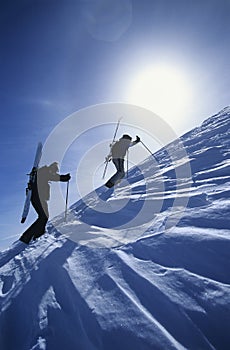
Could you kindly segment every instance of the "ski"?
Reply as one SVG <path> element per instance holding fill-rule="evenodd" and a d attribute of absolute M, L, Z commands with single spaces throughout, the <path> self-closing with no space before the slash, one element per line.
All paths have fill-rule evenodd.
<path fill-rule="evenodd" d="M 39 142 L 37 148 L 34 160 L 33 167 L 31 171 L 28 175 L 29 175 L 29 181 L 26 190 L 26 197 L 22 214 L 21 223 L 23 223 L 25 222 L 29 211 L 31 198 L 32 192 L 31 188 L 31 184 L 34 183 L 36 177 L 36 173 L 38 168 L 42 153 L 42 144 L 43 143 Z"/>
<path fill-rule="evenodd" d="M 111 149 L 115 141 L 117 133 L 119 128 L 120 122 L 122 118 L 121 116 L 118 120 L 117 125 L 116 123 L 116 128 L 114 134 L 112 142 L 110 145 L 110 152 L 111 150 Z M 106 158 L 105 162 L 105 166 L 102 178 L 103 180 L 106 174 L 107 169 L 109 161 L 109 157 L 110 153 L 109 154 Z"/>

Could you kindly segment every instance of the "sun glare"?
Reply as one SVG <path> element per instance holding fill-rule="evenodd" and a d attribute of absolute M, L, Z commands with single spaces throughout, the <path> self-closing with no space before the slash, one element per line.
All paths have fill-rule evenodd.
<path fill-rule="evenodd" d="M 173 126 L 183 118 L 189 105 L 189 101 L 191 96 L 189 84 L 180 70 L 175 69 L 175 68 L 163 65 L 159 65 L 144 70 L 137 75 L 132 82 L 128 94 L 130 103 L 132 103 L 151 110 L 155 113 L 164 118 Z"/>

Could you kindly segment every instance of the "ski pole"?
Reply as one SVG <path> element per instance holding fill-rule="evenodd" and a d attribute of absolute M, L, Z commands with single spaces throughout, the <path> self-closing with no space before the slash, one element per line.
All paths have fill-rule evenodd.
<path fill-rule="evenodd" d="M 148 147 L 140 140 L 141 144 L 145 147 L 148 152 L 152 155 L 152 153 Z"/>
<path fill-rule="evenodd" d="M 67 213 L 68 201 L 69 187 L 69 180 L 67 183 L 66 197 L 65 210 L 65 222 L 67 222 Z"/>

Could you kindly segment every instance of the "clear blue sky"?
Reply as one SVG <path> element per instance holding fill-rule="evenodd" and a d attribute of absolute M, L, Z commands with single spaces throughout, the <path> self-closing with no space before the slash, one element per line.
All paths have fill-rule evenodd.
<path fill-rule="evenodd" d="M 26 174 L 30 169 L 37 141 L 44 142 L 54 127 L 70 114 L 84 107 L 100 103 L 117 102 L 144 104 L 155 112 L 162 114 L 171 125 L 176 127 L 176 132 L 180 134 L 198 125 L 206 118 L 229 104 L 230 58 L 230 0 L 133 0 L 94 0 L 77 1 L 73 0 L 11 0 L 0 3 L 0 58 L 1 138 L 1 203 L 0 250 L 17 238 L 30 222 L 20 225 L 20 220 L 26 181 Z M 174 107 L 169 95 L 173 90 L 169 90 L 167 94 L 162 92 L 163 104 L 155 107 L 148 101 L 144 101 L 148 90 L 153 91 L 156 87 L 147 84 L 142 90 L 142 99 L 139 89 L 143 82 L 147 69 L 147 75 L 162 64 L 171 72 L 174 68 L 183 81 L 177 89 L 182 93 L 172 99 L 179 98 L 179 102 Z M 170 108 L 173 115 L 179 115 L 177 120 L 170 119 Z M 159 86 L 162 78 L 154 81 Z M 163 90 L 168 86 L 166 77 Z"/>

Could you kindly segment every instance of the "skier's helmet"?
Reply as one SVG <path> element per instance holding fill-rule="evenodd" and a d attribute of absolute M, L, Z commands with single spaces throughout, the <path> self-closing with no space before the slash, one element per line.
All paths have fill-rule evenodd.
<path fill-rule="evenodd" d="M 130 136 L 127 134 L 123 134 L 122 138 L 127 139 L 129 139 L 131 141 L 132 140 L 131 136 Z"/>

